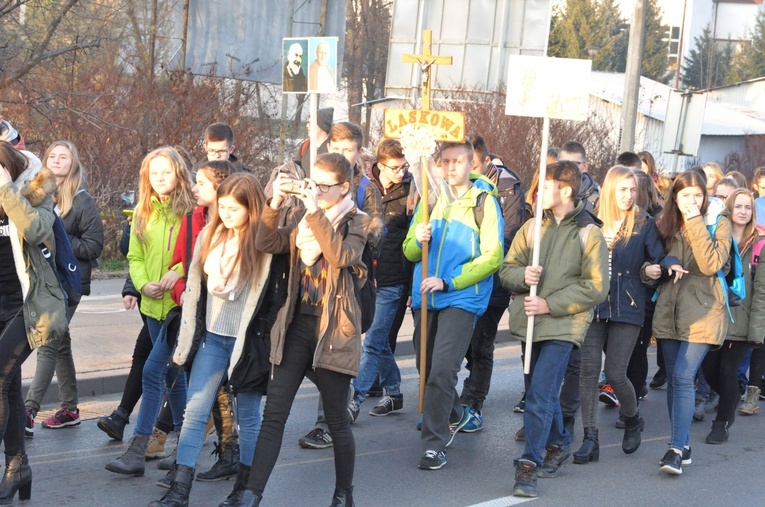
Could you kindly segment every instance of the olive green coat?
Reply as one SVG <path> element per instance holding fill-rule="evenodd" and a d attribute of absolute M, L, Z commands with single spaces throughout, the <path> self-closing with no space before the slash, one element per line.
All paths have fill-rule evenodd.
<path fill-rule="evenodd" d="M 765 239 L 765 235 L 760 235 L 756 233 L 754 239 L 739 247 L 746 287 L 746 297 L 739 306 L 731 307 L 733 322 L 729 323 L 726 339 L 733 341 L 746 341 L 762 343 L 765 336 L 765 324 L 758 312 L 754 318 L 750 318 L 755 293 L 758 293 L 758 299 L 762 299 L 765 292 L 765 277 L 760 276 L 758 280 L 753 280 L 751 263 L 753 246 L 758 240 Z M 764 265 L 761 270 L 765 270 Z"/>

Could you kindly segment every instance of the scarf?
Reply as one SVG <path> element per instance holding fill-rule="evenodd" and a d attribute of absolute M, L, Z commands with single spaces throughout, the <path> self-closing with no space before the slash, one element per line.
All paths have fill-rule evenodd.
<path fill-rule="evenodd" d="M 309 226 L 304 215 L 297 227 L 296 246 L 299 247 L 301 260 L 308 266 L 313 266 L 322 254 L 321 248 Z M 337 203 L 328 209 L 324 210 L 324 214 L 331 223 L 335 230 L 341 221 L 355 206 L 355 205 L 349 193 Z"/>
<path fill-rule="evenodd" d="M 239 253 L 239 236 L 229 238 L 226 230 L 226 238 L 209 251 L 204 264 L 204 271 L 207 276 L 207 285 L 209 293 L 217 297 L 234 302 L 241 292 L 242 284 L 239 275 L 239 263 L 237 262 Z"/>

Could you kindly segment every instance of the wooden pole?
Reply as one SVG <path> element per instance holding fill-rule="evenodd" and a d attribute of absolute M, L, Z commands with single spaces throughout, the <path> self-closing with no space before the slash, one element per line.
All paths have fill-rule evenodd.
<path fill-rule="evenodd" d="M 313 166 L 316 162 L 318 146 L 317 145 L 317 122 L 318 100 L 317 93 L 311 91 L 310 96 L 309 129 L 310 130 L 309 134 L 310 142 L 309 140 L 310 162 L 309 167 L 304 167 L 303 169 L 307 178 L 310 178 Z"/>
<path fill-rule="evenodd" d="M 538 191 L 536 200 L 532 249 L 532 267 L 539 267 L 542 221 L 544 209 L 543 204 L 544 184 L 546 177 L 546 161 L 549 139 L 549 130 L 550 122 L 549 118 L 545 116 L 543 122 L 542 142 L 540 152 L 540 157 L 538 187 Z M 534 316 L 528 316 L 526 341 L 524 351 L 524 374 L 530 374 L 533 336 L 535 320 Z M 537 297 L 537 284 L 530 287 L 530 297 Z M 514 304 L 523 303 L 519 301 Z"/>

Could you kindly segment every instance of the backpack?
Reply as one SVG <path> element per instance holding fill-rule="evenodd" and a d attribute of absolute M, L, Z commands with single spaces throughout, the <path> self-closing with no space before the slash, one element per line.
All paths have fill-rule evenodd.
<path fill-rule="evenodd" d="M 366 174 L 362 174 L 359 183 L 356 194 L 356 203 L 359 210 L 363 210 L 366 189 L 369 184 L 371 180 Z"/>
<path fill-rule="evenodd" d="M 364 285 L 360 288 L 356 287 L 354 282 L 355 293 L 361 312 L 361 330 L 362 334 L 367 332 L 371 325 L 374 319 L 376 304 L 376 290 L 374 274 L 375 257 L 371 247 L 367 240 L 362 253 L 362 261 L 365 265 L 367 269 L 367 276 Z M 346 220 L 343 238 L 347 236 L 349 226 Z M 351 272 L 355 277 L 355 273 Z"/>
<path fill-rule="evenodd" d="M 72 306 L 79 303 L 82 295 L 81 275 L 78 261 L 74 253 L 63 222 L 59 216 L 55 216 L 53 228 L 55 243 L 55 258 L 47 247 L 42 242 L 39 246 L 44 257 L 56 275 L 66 297 L 66 302 L 67 306 Z"/>
<path fill-rule="evenodd" d="M 765 245 L 765 239 L 758 239 L 752 247 L 751 259 L 750 263 L 751 271 L 751 277 L 753 281 L 754 279 L 762 250 Z"/>
<path fill-rule="evenodd" d="M 742 302 L 746 297 L 746 292 L 745 281 L 743 271 L 743 266 L 736 240 L 731 240 L 730 257 L 731 264 L 728 274 L 724 274 L 722 269 L 717 272 L 717 275 L 722 287 L 727 309 L 732 322 L 734 322 L 730 307 L 740 306 Z M 713 239 L 719 222 L 720 216 L 718 216 L 715 223 L 707 227 Z"/>

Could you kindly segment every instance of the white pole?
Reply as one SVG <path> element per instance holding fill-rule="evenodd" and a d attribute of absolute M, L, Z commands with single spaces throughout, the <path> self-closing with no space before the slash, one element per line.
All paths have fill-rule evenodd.
<path fill-rule="evenodd" d="M 309 134 L 310 140 L 309 144 L 311 167 L 303 168 L 307 178 L 310 178 L 312 170 L 312 166 L 316 163 L 317 153 L 318 148 L 317 143 L 317 116 L 318 102 L 317 93 L 311 91 L 310 96 L 310 123 L 309 127 L 310 131 Z"/>
<path fill-rule="evenodd" d="M 544 184 L 546 177 L 546 168 L 550 121 L 546 115 L 543 119 L 543 125 L 542 140 L 540 152 L 539 174 L 534 221 L 534 230 L 532 248 L 532 266 L 535 267 L 539 266 L 542 222 L 544 208 L 543 207 Z M 534 316 L 528 316 L 527 330 L 524 359 L 524 374 L 530 374 L 533 336 L 535 319 Z M 530 297 L 537 297 L 537 284 L 530 287 Z"/>

